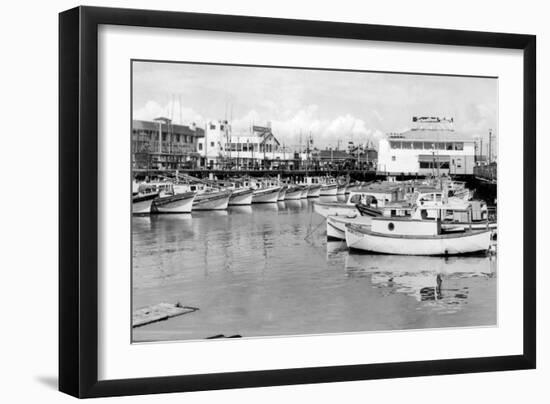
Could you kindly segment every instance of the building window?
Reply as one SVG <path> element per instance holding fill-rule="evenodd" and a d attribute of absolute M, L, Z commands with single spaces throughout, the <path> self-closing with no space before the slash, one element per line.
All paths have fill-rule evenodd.
<path fill-rule="evenodd" d="M 413 142 L 413 148 L 416 149 L 423 149 L 423 142 Z"/>
<path fill-rule="evenodd" d="M 400 149 L 401 147 L 401 142 L 396 141 L 392 141 L 391 143 L 390 141 L 390 145 L 392 149 Z"/>
<path fill-rule="evenodd" d="M 392 156 L 392 161 L 396 161 L 396 156 Z"/>
<path fill-rule="evenodd" d="M 214 141 L 210 142 L 210 146 L 213 147 L 214 147 L 214 142 L 212 142 Z"/>
<path fill-rule="evenodd" d="M 210 124 L 209 128 L 211 129 L 209 130 L 215 130 L 216 129 L 216 125 L 214 124 Z"/>
<path fill-rule="evenodd" d="M 427 169 L 432 168 L 432 166 L 430 162 L 422 161 L 420 163 L 420 168 L 423 169 Z"/>
<path fill-rule="evenodd" d="M 457 150 L 462 151 L 464 146 L 463 142 L 457 142 L 455 143 L 454 144 L 454 150 Z"/>
<path fill-rule="evenodd" d="M 198 144 L 198 149 L 201 150 L 203 149 L 203 144 L 201 143 Z"/>
<path fill-rule="evenodd" d="M 404 142 L 406 141 L 402 142 L 402 149 L 412 149 L 412 142 Z"/>

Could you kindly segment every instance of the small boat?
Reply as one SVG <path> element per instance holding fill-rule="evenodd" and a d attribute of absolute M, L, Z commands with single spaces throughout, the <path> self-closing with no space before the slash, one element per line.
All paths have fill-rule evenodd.
<path fill-rule="evenodd" d="M 373 216 L 363 216 L 357 215 L 348 217 L 344 216 L 328 216 L 326 226 L 327 235 L 327 239 L 340 240 L 345 240 L 345 230 L 347 224 L 353 224 L 363 226 L 370 226 Z"/>
<path fill-rule="evenodd" d="M 253 189 L 243 188 L 241 189 L 237 189 L 233 191 L 229 199 L 228 206 L 236 206 L 251 205 L 252 201 L 253 193 Z"/>
<path fill-rule="evenodd" d="M 285 200 L 297 200 L 301 199 L 302 190 L 301 186 L 289 186 L 286 191 L 285 196 Z"/>
<path fill-rule="evenodd" d="M 308 196 L 309 191 L 310 187 L 309 185 L 304 185 L 301 191 L 301 194 L 300 198 L 302 199 L 306 199 Z"/>
<path fill-rule="evenodd" d="M 252 203 L 277 203 L 279 194 L 281 187 L 276 186 L 278 187 L 260 188 L 253 191 Z"/>
<path fill-rule="evenodd" d="M 349 248 L 378 253 L 404 255 L 451 255 L 470 254 L 489 251 L 491 240 L 492 230 L 488 228 L 479 230 L 470 230 L 447 232 L 441 228 L 441 220 L 425 220 L 379 217 L 372 218 L 370 228 L 353 224 L 347 224 L 345 231 L 346 243 Z"/>
<path fill-rule="evenodd" d="M 228 206 L 230 197 L 232 193 L 231 189 L 224 191 L 215 191 L 205 192 L 197 195 L 193 203 L 193 211 L 210 210 L 226 210 Z"/>
<path fill-rule="evenodd" d="M 356 215 L 359 213 L 356 206 L 354 204 L 350 204 L 339 202 L 328 202 L 314 201 L 313 208 L 314 212 L 324 217 L 333 216 L 341 216 L 348 217 Z"/>
<path fill-rule="evenodd" d="M 191 213 L 193 206 L 193 202 L 197 193 L 191 191 L 179 194 L 170 194 L 159 197 L 153 200 L 151 207 L 151 213 Z"/>
<path fill-rule="evenodd" d="M 147 214 L 151 213 L 151 207 L 154 199 L 159 196 L 159 192 L 151 192 L 149 193 L 139 193 L 132 197 L 132 214 L 139 215 Z"/>
<path fill-rule="evenodd" d="M 307 198 L 315 198 L 320 196 L 321 189 L 321 185 L 319 184 L 313 184 L 315 185 L 310 185 L 309 188 L 307 196 Z"/>
<path fill-rule="evenodd" d="M 283 186 L 282 186 L 279 192 L 278 199 L 278 201 L 284 201 L 285 199 L 286 193 L 288 188 L 289 187 L 285 185 Z"/>
<path fill-rule="evenodd" d="M 335 182 L 330 184 L 322 184 L 321 187 L 320 192 L 320 196 L 337 196 L 338 186 Z"/>

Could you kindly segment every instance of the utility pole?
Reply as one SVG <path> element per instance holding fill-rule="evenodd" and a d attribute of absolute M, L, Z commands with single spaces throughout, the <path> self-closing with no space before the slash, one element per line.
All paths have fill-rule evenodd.
<path fill-rule="evenodd" d="M 491 129 L 489 129 L 489 163 L 490 165 L 493 160 L 493 130 Z"/>

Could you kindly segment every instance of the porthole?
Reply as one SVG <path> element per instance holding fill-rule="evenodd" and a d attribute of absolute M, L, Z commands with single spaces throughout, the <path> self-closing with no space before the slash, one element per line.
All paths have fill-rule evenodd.
<path fill-rule="evenodd" d="M 388 229 L 391 231 L 393 231 L 395 226 L 394 225 L 391 221 L 388 225 Z"/>

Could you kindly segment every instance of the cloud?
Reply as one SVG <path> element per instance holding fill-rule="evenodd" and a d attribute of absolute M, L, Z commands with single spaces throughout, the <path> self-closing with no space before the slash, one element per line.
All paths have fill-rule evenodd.
<path fill-rule="evenodd" d="M 157 102 L 151 100 L 146 102 L 144 106 L 133 111 L 133 119 L 144 120 L 152 120 L 159 117 L 168 117 L 178 124 L 189 124 L 193 122 L 202 126 L 206 121 L 204 117 L 191 108 L 184 106 L 177 99 L 167 103 L 166 105 L 162 106 Z"/>
<path fill-rule="evenodd" d="M 320 119 L 320 107 L 314 103 L 293 112 L 287 111 L 281 118 L 270 121 L 274 134 L 280 142 L 297 149 L 301 144 L 305 144 L 307 136 L 312 135 L 315 147 L 324 148 L 329 146 L 336 147 L 340 141 L 340 147 L 346 147 L 348 140 L 356 143 L 377 142 L 384 134 L 380 129 L 367 128 L 367 123 L 362 119 L 349 114 L 341 115 L 331 119 Z M 265 125 L 269 121 L 256 110 L 251 110 L 243 116 L 233 121 L 233 131 L 237 133 L 247 132 L 252 124 Z"/>

